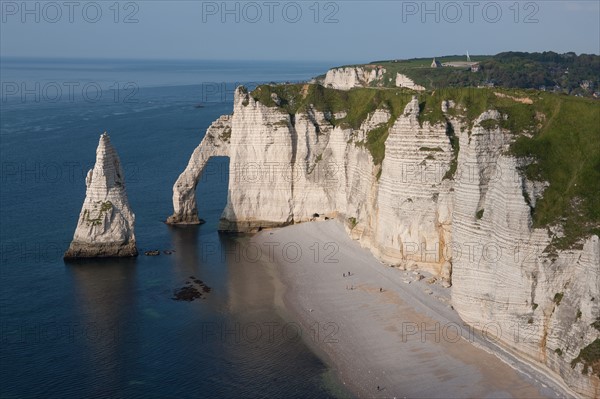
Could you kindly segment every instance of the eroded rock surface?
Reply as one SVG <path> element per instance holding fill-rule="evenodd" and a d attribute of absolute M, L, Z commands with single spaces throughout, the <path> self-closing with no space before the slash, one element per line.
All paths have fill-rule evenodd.
<path fill-rule="evenodd" d="M 135 217 L 129 206 L 125 185 L 124 175 L 118 155 L 111 144 L 108 134 L 104 133 L 100 138 L 96 153 L 96 161 L 93 169 L 88 172 L 86 179 L 86 195 L 72 242 L 64 255 L 65 259 L 103 257 L 128 257 L 137 255 L 134 227 Z"/>

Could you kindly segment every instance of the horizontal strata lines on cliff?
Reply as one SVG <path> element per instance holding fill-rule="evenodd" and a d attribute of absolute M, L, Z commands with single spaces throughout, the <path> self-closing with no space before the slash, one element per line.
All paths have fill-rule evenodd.
<path fill-rule="evenodd" d="M 365 145 L 371 153 L 376 164 L 380 164 L 384 154 L 385 142 L 388 130 L 391 125 L 402 112 L 412 96 L 412 92 L 404 89 L 390 90 L 383 90 L 367 88 L 358 88 L 346 91 L 329 88 L 313 84 L 292 84 L 288 85 L 265 85 L 257 87 L 251 94 L 254 99 L 269 107 L 278 107 L 290 114 L 305 112 L 310 108 L 324 113 L 332 127 L 359 130 L 370 114 L 371 116 L 378 109 L 387 111 L 391 116 L 388 123 L 375 127 L 367 133 L 366 140 L 358 145 Z M 336 118 L 336 115 L 344 115 Z"/>
<path fill-rule="evenodd" d="M 467 132 L 471 132 L 479 117 L 487 110 L 497 110 L 501 116 L 497 121 L 483 120 L 479 122 L 485 135 L 497 127 L 514 135 L 507 145 L 511 155 L 529 160 L 521 170 L 530 181 L 547 182 L 548 187 L 532 209 L 533 223 L 535 227 L 559 225 L 563 233 L 554 237 L 550 250 L 571 248 L 582 239 L 594 234 L 600 234 L 600 197 L 597 192 L 597 183 L 600 179 L 600 143 L 597 139 L 600 135 L 600 102 L 594 100 L 563 96 L 531 90 L 454 88 L 419 94 L 419 123 L 445 123 L 446 118 L 461 120 Z M 454 103 L 444 115 L 442 107 L 444 101 Z"/>
<path fill-rule="evenodd" d="M 599 232 L 600 210 L 600 197 L 594 192 L 595 182 L 600 179 L 600 175 L 596 166 L 600 163 L 598 145 L 595 139 L 599 134 L 598 103 L 590 100 L 563 97 L 531 90 L 451 88 L 419 94 L 419 120 L 421 127 L 425 121 L 434 124 L 445 123 L 447 117 L 463 121 L 462 126 L 469 131 L 473 128 L 476 120 L 485 110 L 492 109 L 499 111 L 502 117 L 496 121 L 484 120 L 479 122 L 484 131 L 498 127 L 515 134 L 516 141 L 511 147 L 511 153 L 520 157 L 530 157 L 534 160 L 525 170 L 527 177 L 532 180 L 548 182 L 550 186 L 532 212 L 534 225 L 538 227 L 562 223 L 565 237 L 553 240 L 560 249 L 571 246 L 581 238 Z M 334 126 L 357 128 L 373 110 L 384 107 L 390 110 L 391 116 L 389 124 L 373 128 L 364 142 L 357 142 L 368 148 L 376 165 L 385 157 L 385 145 L 390 127 L 401 112 L 412 92 L 392 89 L 359 88 L 346 91 L 324 88 L 317 85 L 279 85 L 261 87 L 251 94 L 266 105 L 275 106 L 272 96 L 274 92 L 281 100 L 279 106 L 284 107 L 291 113 L 300 112 L 310 104 L 319 109 L 330 114 L 329 122 Z M 443 101 L 450 101 L 455 105 L 448 108 L 445 116 L 442 110 Z M 338 119 L 334 117 L 337 112 L 347 115 Z M 430 158 L 437 159 L 436 154 L 430 154 Z M 424 143 L 423 147 L 436 148 Z"/>
<path fill-rule="evenodd" d="M 445 124 L 448 118 L 462 121 L 462 127 L 470 132 L 479 116 L 487 110 L 496 110 L 502 115 L 497 121 L 487 120 L 479 122 L 486 132 L 497 127 L 513 133 L 516 140 L 509 147 L 513 155 L 534 160 L 522 170 L 531 181 L 548 181 L 549 186 L 532 211 L 534 226 L 539 227 L 560 224 L 564 230 L 562 237 L 558 236 L 553 241 L 555 248 L 567 248 L 593 233 L 600 234 L 600 198 L 594 188 L 600 177 L 600 145 L 596 139 L 600 133 L 600 105 L 597 101 L 562 96 L 531 90 L 501 89 L 449 88 L 419 94 L 419 123 Z M 385 146 L 390 128 L 406 106 L 414 92 L 402 89 L 370 88 L 359 88 L 343 91 L 312 84 L 261 85 L 251 93 L 252 97 L 266 106 L 282 108 L 288 114 L 304 112 L 310 107 L 323 112 L 332 127 L 359 129 L 369 115 L 378 109 L 387 109 L 391 116 L 387 124 L 380 125 L 369 131 L 365 140 L 356 142 L 368 148 L 376 165 L 381 163 L 386 153 Z M 424 139 L 420 148 L 437 148 L 434 144 Z M 444 112 L 441 108 L 445 100 L 454 104 Z M 438 154 L 431 152 L 429 160 L 438 159 Z"/>
<path fill-rule="evenodd" d="M 596 101 L 559 96 L 543 95 L 534 104 L 540 125 L 532 137 L 518 137 L 511 150 L 514 155 L 521 157 L 530 157 L 535 160 L 524 168 L 525 175 L 532 180 L 548 181 L 550 185 L 545 191 L 542 199 L 537 202 L 533 214 L 534 226 L 543 226 L 560 223 L 564 230 L 564 237 L 553 239 L 553 247 L 558 249 L 570 247 L 581 238 L 593 233 L 600 234 L 600 198 L 597 187 L 600 180 L 600 143 L 597 139 L 600 135 L 600 103 Z"/>

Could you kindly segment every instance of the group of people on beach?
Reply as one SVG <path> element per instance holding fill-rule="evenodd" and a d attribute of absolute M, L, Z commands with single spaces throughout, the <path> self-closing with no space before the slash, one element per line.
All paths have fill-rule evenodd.
<path fill-rule="evenodd" d="M 349 277 L 353 275 L 349 272 L 346 274 L 347 273 L 343 273 L 343 276 L 344 278 L 348 276 Z M 348 290 L 354 290 L 354 288 L 353 284 L 350 286 L 347 285 L 346 288 Z M 379 292 L 383 292 L 383 288 L 381 286 L 379 289 Z"/>

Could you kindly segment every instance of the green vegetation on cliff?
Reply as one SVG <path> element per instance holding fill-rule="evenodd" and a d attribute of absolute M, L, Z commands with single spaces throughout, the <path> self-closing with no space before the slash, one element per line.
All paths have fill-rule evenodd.
<path fill-rule="evenodd" d="M 525 88 L 541 89 L 575 95 L 591 96 L 595 92 L 600 91 L 600 56 L 592 54 L 580 54 L 570 53 L 560 54 L 553 52 L 534 53 L 518 52 L 505 52 L 492 56 L 471 56 L 471 61 L 479 64 L 478 70 L 473 73 L 467 65 L 431 68 L 432 58 L 425 58 L 404 60 L 378 61 L 366 64 L 382 66 L 386 70 L 383 81 L 379 83 L 385 86 L 394 86 L 396 73 L 401 73 L 428 89 L 455 87 L 473 87 L 491 85 L 498 87 L 527 89 Z M 435 58 L 440 64 L 451 63 L 458 65 L 465 64 L 466 56 L 450 56 Z"/>
<path fill-rule="evenodd" d="M 88 226 L 94 226 L 101 225 L 105 213 L 106 213 L 112 209 L 113 205 L 111 201 L 95 201 L 93 204 L 93 208 L 91 212 L 87 209 L 84 210 L 83 218 L 87 225 Z M 95 218 L 90 218 L 90 215 L 93 213 L 97 214 Z"/>
<path fill-rule="evenodd" d="M 553 247 L 560 249 L 571 247 L 578 238 L 600 233 L 600 197 L 598 193 L 598 185 L 600 181 L 600 104 L 596 101 L 543 93 L 537 97 L 534 105 L 527 107 L 524 111 L 534 112 L 537 124 L 532 136 L 522 135 L 516 138 L 511 150 L 514 155 L 532 160 L 523 170 L 530 180 L 545 181 L 551 183 L 533 210 L 534 227 L 540 227 L 557 224 L 563 225 L 564 237 L 554 237 Z"/>
<path fill-rule="evenodd" d="M 600 377 L 600 339 L 597 339 L 581 350 L 578 356 L 570 363 L 573 368 L 579 363 L 583 363 L 583 374 L 588 374 L 591 367 L 592 373 Z"/>
<path fill-rule="evenodd" d="M 500 127 L 515 134 L 515 139 L 509 151 L 515 156 L 529 160 L 523 171 L 529 180 L 549 182 L 549 186 L 532 211 L 534 227 L 562 225 L 564 235 L 555 237 L 551 249 L 563 249 L 572 247 L 580 238 L 595 234 L 600 235 L 600 196 L 597 191 L 600 180 L 600 102 L 590 99 L 561 95 L 534 90 L 502 89 L 451 88 L 418 94 L 422 113 L 419 120 L 433 123 L 445 122 L 445 117 L 441 111 L 442 100 L 453 100 L 457 105 L 448 111 L 448 115 L 461 118 L 472 128 L 475 119 L 486 110 L 495 109 L 505 117 L 498 121 L 490 119 L 481 122 L 480 126 L 488 130 Z"/>
<path fill-rule="evenodd" d="M 336 90 L 313 84 L 289 84 L 285 85 L 265 85 L 259 86 L 250 94 L 254 99 L 269 107 L 278 107 L 291 115 L 301 112 L 305 112 L 311 107 L 326 114 L 331 125 L 346 128 L 358 129 L 366 119 L 368 115 L 378 109 L 386 109 L 392 114 L 389 122 L 368 132 L 366 142 L 361 144 L 366 146 L 372 154 L 375 164 L 380 164 L 385 156 L 385 142 L 390 128 L 412 98 L 412 91 L 404 89 L 382 90 L 367 88 L 358 88 L 347 91 Z M 345 116 L 336 118 L 336 114 Z"/>
<path fill-rule="evenodd" d="M 287 84 L 283 85 L 260 85 L 250 94 L 254 99 L 267 106 L 273 107 L 277 106 L 292 115 L 301 112 L 305 112 L 311 107 L 319 111 L 331 114 L 330 122 L 335 126 L 350 127 L 354 129 L 358 129 L 370 113 L 380 108 L 385 108 L 395 117 L 403 112 L 406 105 L 411 100 L 412 92 L 406 89 L 386 90 L 380 90 L 368 88 L 358 88 L 347 91 L 336 90 L 313 84 Z M 333 114 L 344 112 L 347 116 L 336 119 Z M 277 95 L 275 100 L 273 94 Z"/>
<path fill-rule="evenodd" d="M 426 121 L 433 124 L 446 122 L 446 117 L 442 111 L 442 101 L 454 101 L 455 105 L 447 111 L 448 116 L 460 118 L 468 124 L 470 130 L 473 126 L 474 121 L 486 110 L 496 110 L 508 117 L 500 121 L 488 120 L 481 123 L 482 128 L 490 129 L 499 126 L 514 133 L 531 132 L 535 127 L 535 106 L 531 106 L 522 102 L 528 100 L 530 95 L 537 95 L 541 93 L 533 90 L 521 90 L 478 88 L 448 88 L 444 89 L 418 93 L 420 108 L 419 120 L 421 124 Z"/>
<path fill-rule="evenodd" d="M 387 109 L 392 116 L 388 122 L 368 132 L 366 141 L 356 143 L 369 149 L 375 164 L 381 164 L 385 156 L 385 144 L 389 130 L 414 95 L 418 97 L 420 110 L 419 123 L 446 124 L 448 139 L 454 151 L 451 169 L 444 178 L 451 179 L 456 171 L 459 148 L 457 136 L 447 118 L 462 120 L 469 134 L 477 118 L 487 110 L 497 110 L 502 116 L 501 120 L 489 119 L 480 122 L 480 126 L 488 130 L 500 128 L 513 133 L 515 139 L 509 150 L 512 155 L 526 160 L 522 171 L 529 180 L 548 182 L 548 186 L 532 211 L 534 227 L 561 225 L 564 234 L 555 236 L 550 250 L 570 248 L 581 238 L 600 233 L 600 196 L 597 191 L 600 178 L 600 102 L 590 99 L 561 95 L 529 89 L 471 88 L 453 88 L 416 93 L 408 89 L 372 88 L 359 88 L 343 91 L 312 84 L 292 84 L 288 85 L 264 85 L 256 88 L 250 95 L 265 105 L 279 108 L 291 115 L 313 108 L 325 113 L 331 126 L 358 129 L 370 113 L 378 109 Z M 454 104 L 445 115 L 442 111 L 442 103 L 450 99 Z"/>

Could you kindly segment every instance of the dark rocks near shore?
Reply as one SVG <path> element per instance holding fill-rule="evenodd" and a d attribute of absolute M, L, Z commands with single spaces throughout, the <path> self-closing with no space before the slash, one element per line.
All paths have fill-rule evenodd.
<path fill-rule="evenodd" d="M 150 250 L 144 251 L 144 255 L 149 256 L 156 256 L 160 255 L 161 251 L 157 249 L 155 250 Z M 167 255 L 170 255 L 177 251 L 173 250 L 163 250 L 162 252 Z"/>
<path fill-rule="evenodd" d="M 184 287 L 174 291 L 174 295 L 171 299 L 178 301 L 186 301 L 190 302 L 196 299 L 205 299 L 207 294 L 208 294 L 213 290 L 208 286 L 201 280 L 193 276 L 190 276 Z"/>

